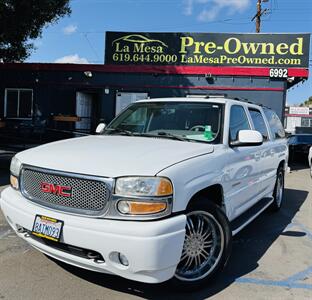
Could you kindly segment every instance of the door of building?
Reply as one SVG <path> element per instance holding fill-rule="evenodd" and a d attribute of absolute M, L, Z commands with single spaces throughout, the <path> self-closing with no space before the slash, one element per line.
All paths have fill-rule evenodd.
<path fill-rule="evenodd" d="M 78 131 L 89 133 L 91 131 L 92 105 L 92 94 L 90 94 L 82 92 L 77 92 L 76 95 L 76 114 L 80 119 L 80 121 L 76 122 L 75 129 Z"/>
<path fill-rule="evenodd" d="M 119 114 L 120 112 L 130 104 L 134 102 L 139 100 L 148 99 L 148 93 L 136 92 L 118 92 L 116 96 L 116 106 L 115 115 Z"/>

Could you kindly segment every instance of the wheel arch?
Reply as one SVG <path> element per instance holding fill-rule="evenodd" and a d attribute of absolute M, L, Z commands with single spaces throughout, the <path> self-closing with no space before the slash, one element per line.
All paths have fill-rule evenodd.
<path fill-rule="evenodd" d="M 278 166 L 278 169 L 282 168 L 285 172 L 286 170 L 285 171 L 286 166 L 286 162 L 287 161 L 284 160 L 280 161 L 280 162 Z"/>
<path fill-rule="evenodd" d="M 225 210 L 223 188 L 221 184 L 213 184 L 196 192 L 190 199 L 188 203 L 187 208 L 195 201 L 198 201 L 199 198 L 205 198 L 210 201 L 214 203 L 221 208 Z"/>

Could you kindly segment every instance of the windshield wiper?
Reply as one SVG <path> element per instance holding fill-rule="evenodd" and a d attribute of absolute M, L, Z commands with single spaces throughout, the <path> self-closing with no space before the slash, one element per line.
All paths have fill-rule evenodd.
<path fill-rule="evenodd" d="M 157 132 L 158 137 L 159 136 L 162 136 L 170 138 L 177 140 L 184 141 L 192 141 L 191 139 L 181 136 L 170 133 L 163 131 L 159 131 L 161 132 Z"/>
<path fill-rule="evenodd" d="M 133 132 L 123 129 L 117 128 L 109 128 L 104 131 L 105 134 L 118 133 L 122 133 L 129 136 L 133 136 L 134 135 Z"/>

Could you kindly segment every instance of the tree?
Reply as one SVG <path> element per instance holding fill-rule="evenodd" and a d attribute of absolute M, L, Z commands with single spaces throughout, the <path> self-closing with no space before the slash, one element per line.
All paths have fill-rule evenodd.
<path fill-rule="evenodd" d="M 0 60 L 6 62 L 23 61 L 29 56 L 34 48 L 34 44 L 30 41 L 41 36 L 43 28 L 49 24 L 57 22 L 60 18 L 70 14 L 71 10 L 69 4 L 69 0 L 0 0 Z"/>
<path fill-rule="evenodd" d="M 312 105 L 312 96 L 310 96 L 307 100 L 300 104 L 301 107 L 305 106 L 309 106 Z"/>

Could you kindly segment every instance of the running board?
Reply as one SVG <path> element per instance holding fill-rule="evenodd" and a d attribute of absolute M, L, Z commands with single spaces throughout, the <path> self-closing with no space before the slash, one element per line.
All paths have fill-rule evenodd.
<path fill-rule="evenodd" d="M 254 205 L 238 217 L 230 222 L 233 237 L 236 234 L 251 222 L 273 202 L 273 197 L 268 197 L 270 198 L 264 198 L 259 201 Z"/>

